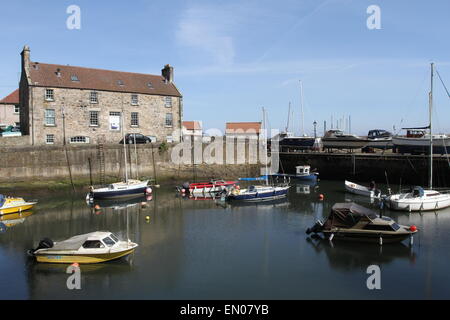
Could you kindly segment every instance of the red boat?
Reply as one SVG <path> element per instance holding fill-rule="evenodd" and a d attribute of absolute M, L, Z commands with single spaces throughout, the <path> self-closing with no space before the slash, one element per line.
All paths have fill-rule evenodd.
<path fill-rule="evenodd" d="M 201 193 L 203 194 L 220 192 L 226 189 L 233 187 L 234 187 L 239 183 L 236 181 L 235 181 L 213 180 L 209 182 L 193 183 L 189 184 L 189 193 L 193 194 L 197 194 Z"/>

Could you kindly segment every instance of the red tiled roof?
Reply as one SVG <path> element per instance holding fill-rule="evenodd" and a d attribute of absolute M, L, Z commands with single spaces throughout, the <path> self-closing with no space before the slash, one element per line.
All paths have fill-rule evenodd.
<path fill-rule="evenodd" d="M 11 93 L 7 96 L 4 99 L 0 100 L 0 104 L 19 104 L 19 89 L 16 89 L 15 91 Z"/>
<path fill-rule="evenodd" d="M 260 133 L 261 127 L 261 122 L 229 122 L 227 123 L 226 124 L 226 133 L 233 133 L 237 131 L 245 132 L 252 131 L 256 133 Z"/>
<path fill-rule="evenodd" d="M 202 128 L 199 121 L 183 121 L 183 127 L 187 129 L 185 130 L 201 130 Z"/>
<path fill-rule="evenodd" d="M 173 83 L 166 83 L 163 76 L 146 74 L 106 70 L 81 67 L 63 65 L 47 64 L 36 62 L 30 62 L 30 70 L 31 86 L 50 87 L 85 89 L 107 91 L 137 93 L 173 96 L 182 96 Z M 76 76 L 80 81 L 73 81 L 71 76 Z M 119 85 L 118 81 L 122 81 L 123 85 Z"/>

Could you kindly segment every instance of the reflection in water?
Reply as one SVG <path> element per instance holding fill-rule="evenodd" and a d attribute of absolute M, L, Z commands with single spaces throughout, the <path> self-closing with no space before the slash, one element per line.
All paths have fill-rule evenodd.
<path fill-rule="evenodd" d="M 24 212 L 10 214 L 0 215 L 0 228 L 5 227 L 4 229 L 0 230 L 0 232 L 6 232 L 8 227 L 9 228 L 10 228 L 16 225 L 23 223 L 27 217 L 31 216 L 34 213 L 30 210 L 26 211 L 22 211 Z"/>
<path fill-rule="evenodd" d="M 377 264 L 383 267 L 383 275 L 388 279 L 402 278 L 409 286 L 396 285 L 396 281 L 385 281 L 377 298 L 450 298 L 446 284 L 450 282 L 450 276 L 447 270 L 450 239 L 450 210 L 443 210 L 438 213 L 411 214 L 385 211 L 385 214 L 405 225 L 417 225 L 420 231 L 411 250 L 407 244 L 387 244 L 383 246 L 335 241 L 332 247 L 328 241 L 307 240 L 305 230 L 318 219 L 325 219 L 334 203 L 347 201 L 342 182 L 321 181 L 318 185 L 309 188 L 309 193 L 297 193 L 296 184 L 291 187 L 288 197 L 271 203 L 244 204 L 224 202 L 219 199 L 198 200 L 186 199 L 175 195 L 172 188 L 154 189 L 153 199 L 140 198 L 130 201 L 101 202 L 88 206 L 85 201 L 85 194 L 28 194 L 29 198 L 39 198 L 39 203 L 32 213 L 0 235 L 0 298 L 65 299 L 243 299 L 374 298 L 373 294 L 365 286 L 367 265 Z M 96 265 L 82 265 L 82 290 L 68 290 L 66 286 L 67 276 L 64 265 L 39 264 L 26 256 L 26 250 L 35 246 L 44 237 L 59 240 L 98 230 L 109 230 L 123 239 L 128 238 L 140 245 L 129 258 Z M 368 207 L 376 208 L 376 204 L 359 203 Z M 319 200 L 319 194 L 323 194 L 325 199 Z"/>

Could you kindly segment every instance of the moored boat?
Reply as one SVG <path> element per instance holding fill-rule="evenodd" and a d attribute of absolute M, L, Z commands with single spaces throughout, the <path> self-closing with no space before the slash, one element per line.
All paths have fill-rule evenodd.
<path fill-rule="evenodd" d="M 363 186 L 346 180 L 345 183 L 345 187 L 348 192 L 359 195 L 366 196 L 372 198 L 380 198 L 381 196 L 381 191 L 375 188 L 375 184 L 373 183 L 372 182 L 370 187 Z"/>
<path fill-rule="evenodd" d="M 0 194 L 0 215 L 15 213 L 24 211 L 29 210 L 37 203 L 36 201 L 30 202 L 25 201 L 23 198 L 19 197 L 4 197 L 6 196 Z"/>
<path fill-rule="evenodd" d="M 238 189 L 236 188 L 228 194 L 227 199 L 230 200 L 234 200 L 252 202 L 270 201 L 280 199 L 286 197 L 290 186 L 275 186 L 263 185 L 261 186 L 251 186 L 245 189 Z"/>
<path fill-rule="evenodd" d="M 130 241 L 120 241 L 112 232 L 102 232 L 98 231 L 72 237 L 66 240 L 58 242 L 54 242 L 49 239 L 44 239 L 40 241 L 39 246 L 35 249 L 31 249 L 28 253 L 36 258 L 37 262 L 52 263 L 63 263 L 68 264 L 75 263 L 86 264 L 99 263 L 118 259 L 126 256 L 134 252 L 139 245 Z"/>
<path fill-rule="evenodd" d="M 369 144 L 370 140 L 353 134 L 346 134 L 341 130 L 328 130 L 322 139 L 322 144 L 324 149 L 359 149 L 365 147 Z"/>
<path fill-rule="evenodd" d="M 386 203 L 387 207 L 393 210 L 404 211 L 430 211 L 442 209 L 450 207 L 450 193 L 442 193 L 435 190 L 426 190 L 421 187 L 415 186 L 410 192 L 406 192 L 392 195 L 386 198 Z"/>
<path fill-rule="evenodd" d="M 383 217 L 379 216 L 373 211 L 354 203 L 336 203 L 332 208 L 329 216 L 324 222 L 318 221 L 312 228 L 308 228 L 306 234 L 315 233 L 313 234 L 322 233 L 329 241 L 334 239 L 341 240 L 359 241 L 366 242 L 374 242 L 378 244 L 400 242 L 408 238 L 412 240 L 412 236 L 418 231 L 416 226 L 406 226 L 397 224 L 394 220 L 388 217 Z"/>
<path fill-rule="evenodd" d="M 307 181 L 315 181 L 318 179 L 319 173 L 317 172 L 311 172 L 311 169 L 309 165 L 302 165 L 300 166 L 296 166 L 296 173 L 295 175 L 289 174 L 273 174 L 269 176 L 272 177 L 281 177 L 298 180 Z"/>
<path fill-rule="evenodd" d="M 151 193 L 151 189 L 148 185 L 148 180 L 144 181 L 129 179 L 128 181 L 122 182 L 113 183 L 106 186 L 97 188 L 91 187 L 91 191 L 88 195 L 88 200 L 99 199 L 129 198 L 132 197 L 140 197 L 148 193 Z"/>
<path fill-rule="evenodd" d="M 389 132 L 385 130 L 379 129 L 369 130 L 367 138 L 370 142 L 365 146 L 369 148 L 384 149 L 392 149 L 393 147 L 392 138 L 392 134 Z"/>

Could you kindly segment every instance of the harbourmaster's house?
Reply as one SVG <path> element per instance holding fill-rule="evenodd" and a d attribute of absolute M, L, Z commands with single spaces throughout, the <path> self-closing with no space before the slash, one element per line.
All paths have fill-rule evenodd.
<path fill-rule="evenodd" d="M 179 142 L 182 134 L 182 96 L 173 82 L 173 67 L 166 65 L 162 70 L 161 75 L 155 75 L 125 72 L 34 62 L 30 61 L 30 48 L 26 45 L 22 52 L 22 70 L 20 84 L 20 125 L 22 134 L 29 137 L 31 145 L 42 145 L 49 144 L 62 145 L 64 141 L 68 144 L 97 143 L 118 143 L 122 138 L 122 123 L 125 133 L 138 133 L 155 137 L 158 142 Z"/>

